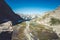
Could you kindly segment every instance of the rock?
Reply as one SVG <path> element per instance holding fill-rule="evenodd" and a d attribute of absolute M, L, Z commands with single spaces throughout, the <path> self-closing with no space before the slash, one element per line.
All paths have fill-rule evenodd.
<path fill-rule="evenodd" d="M 0 40 L 11 40 L 12 38 L 13 30 L 11 21 L 10 21 L 0 24 Z"/>
<path fill-rule="evenodd" d="M 15 25 L 22 22 L 23 21 L 23 17 L 22 19 L 18 14 L 15 14 L 9 6 L 4 0 L 0 0 L 0 24 L 8 21 L 11 21 L 13 25 Z"/>
<path fill-rule="evenodd" d="M 11 40 L 13 31 L 12 25 L 15 25 L 22 22 L 23 20 L 24 22 L 23 18 L 22 18 L 17 14 L 15 14 L 9 6 L 4 0 L 0 0 L 0 40 Z"/>
<path fill-rule="evenodd" d="M 7 31 L 0 33 L 0 40 L 11 40 L 12 38 L 12 33 L 14 32 L 10 32 L 10 33 Z"/>

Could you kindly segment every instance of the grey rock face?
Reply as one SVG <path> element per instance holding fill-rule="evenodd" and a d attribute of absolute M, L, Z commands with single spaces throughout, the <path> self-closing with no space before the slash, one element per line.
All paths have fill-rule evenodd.
<path fill-rule="evenodd" d="M 11 21 L 10 21 L 0 24 L 0 40 L 11 40 L 12 38 L 13 29 L 12 26 Z"/>

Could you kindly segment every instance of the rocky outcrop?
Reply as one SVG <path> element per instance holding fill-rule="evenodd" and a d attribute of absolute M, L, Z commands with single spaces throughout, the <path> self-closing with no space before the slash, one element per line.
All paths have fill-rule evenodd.
<path fill-rule="evenodd" d="M 17 24 L 23 21 L 23 20 L 19 15 L 14 13 L 12 10 L 4 0 L 0 0 L 0 24 L 8 21 L 11 21 L 13 25 Z"/>
<path fill-rule="evenodd" d="M 15 25 L 22 22 L 23 21 L 24 21 L 19 15 L 14 13 L 12 10 L 4 0 L 0 0 L 0 40 L 11 40 L 13 32 L 12 24 L 13 25 Z"/>
<path fill-rule="evenodd" d="M 0 24 L 0 40 L 11 40 L 12 38 L 13 30 L 11 21 L 10 21 Z"/>

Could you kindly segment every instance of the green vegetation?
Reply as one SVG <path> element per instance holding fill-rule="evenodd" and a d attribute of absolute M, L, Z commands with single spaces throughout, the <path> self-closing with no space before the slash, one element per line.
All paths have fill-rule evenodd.
<path fill-rule="evenodd" d="M 12 40 L 24 40 L 25 36 L 24 35 L 24 30 L 26 26 L 26 24 L 27 23 L 23 22 L 17 25 L 14 26 L 16 27 L 15 30 L 18 26 L 19 28 L 20 26 L 19 31 L 16 36 L 16 38 L 12 38 Z M 16 39 L 17 38 L 19 39 Z"/>
<path fill-rule="evenodd" d="M 36 23 L 37 22 L 35 21 L 39 19 L 34 19 L 36 20 L 34 21 L 30 21 L 30 27 L 29 25 L 30 31 L 31 33 L 38 38 L 40 39 L 38 40 L 50 40 L 58 38 L 57 34 L 54 32 L 52 28 L 45 28 L 46 26 L 45 25 Z M 26 27 L 26 22 L 23 22 L 23 23 L 16 25 L 19 26 L 20 24 L 21 28 L 20 28 L 17 36 L 19 39 L 20 40 L 25 40 L 26 38 L 24 34 L 24 30 Z M 57 20 L 60 24 L 60 20 L 59 20 L 55 18 L 51 18 L 51 21 L 49 21 L 53 24 L 58 22 L 56 22 Z"/>
<path fill-rule="evenodd" d="M 56 18 L 52 17 L 49 23 L 51 24 L 49 25 L 56 25 L 60 24 L 60 20 Z"/>
<path fill-rule="evenodd" d="M 50 13 L 46 14 L 42 17 L 43 19 L 47 18 L 50 14 L 48 14 Z"/>
<path fill-rule="evenodd" d="M 30 28 L 33 35 L 36 35 L 39 39 L 40 40 L 51 40 L 58 37 L 56 33 L 52 30 L 52 27 L 51 29 L 47 29 L 45 28 L 46 26 L 42 24 L 35 24 L 37 25 L 30 24 Z"/>

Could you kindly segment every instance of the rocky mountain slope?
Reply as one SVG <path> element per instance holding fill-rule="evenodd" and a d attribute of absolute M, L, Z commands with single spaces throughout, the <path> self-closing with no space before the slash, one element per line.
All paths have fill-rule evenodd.
<path fill-rule="evenodd" d="M 60 14 L 60 7 L 57 8 L 54 10 L 53 11 L 47 12 L 43 16 L 37 16 L 37 18 L 35 18 L 29 21 L 23 22 L 23 23 L 16 25 L 16 28 L 19 28 L 19 31 L 17 33 L 14 33 L 15 36 L 13 37 L 13 40 L 60 40 L 60 16 L 59 15 Z M 17 27 L 18 26 L 18 27 Z M 19 28 L 20 27 L 20 28 Z M 16 32 L 16 31 L 15 32 Z"/>
<path fill-rule="evenodd" d="M 3 28 L 2 29 L 5 29 L 4 31 L 7 30 L 11 31 L 11 32 L 8 32 L 8 35 L 10 33 L 11 34 L 11 32 L 13 31 L 13 34 L 12 34 L 12 40 L 60 40 L 59 38 L 60 38 L 59 34 L 60 35 L 60 31 L 59 30 L 60 30 L 60 18 L 59 18 L 60 16 L 59 15 L 60 14 L 60 7 L 57 8 L 58 8 L 50 12 L 45 13 L 43 16 L 37 16 L 33 19 L 29 21 L 23 22 L 22 23 L 13 26 L 11 24 L 13 23 L 11 21 L 8 21 L 8 22 L 1 24 L 0 26 L 3 26 Z M 7 26 L 6 28 L 5 26 Z M 0 28 L 1 29 L 1 27 Z M 5 27 L 5 28 L 4 27 Z M 6 35 L 5 35 L 6 36 Z"/>
<path fill-rule="evenodd" d="M 0 4 L 1 9 L 0 7 L 0 15 L 1 13 L 0 17 L 1 15 L 0 20 L 0 34 L 1 32 L 0 36 L 0 40 L 6 40 L 4 39 L 11 40 L 12 37 L 12 40 L 60 40 L 59 37 L 60 39 L 60 30 L 59 32 L 60 28 L 60 7 L 59 7 L 54 10 L 50 12 L 45 13 L 43 16 L 37 16 L 34 18 L 34 16 L 29 18 L 33 18 L 35 19 L 33 19 L 29 21 L 23 22 L 20 20 L 23 20 L 20 16 L 14 13 L 10 7 L 6 4 L 4 0 L 1 0 L 0 2 L 1 6 Z M 12 26 L 13 23 L 14 26 Z M 19 19 L 20 21 L 18 21 Z M 28 19 L 28 18 L 27 17 L 27 19 Z M 5 21 L 5 19 L 6 19 L 6 20 Z M 21 22 L 23 23 L 20 23 Z M 18 24 L 19 23 L 21 24 Z M 16 25 L 15 26 L 15 24 L 16 24 Z M 13 33 L 12 34 L 12 32 L 13 32 Z M 6 35 L 7 35 L 7 36 L 6 37 Z"/>
<path fill-rule="evenodd" d="M 38 22 L 41 24 L 48 26 L 54 30 L 58 35 L 59 37 L 60 35 L 60 30 L 59 32 L 60 28 L 60 6 L 58 7 L 54 10 L 50 12 L 45 13 L 45 15 L 43 15 L 41 20 Z"/>

